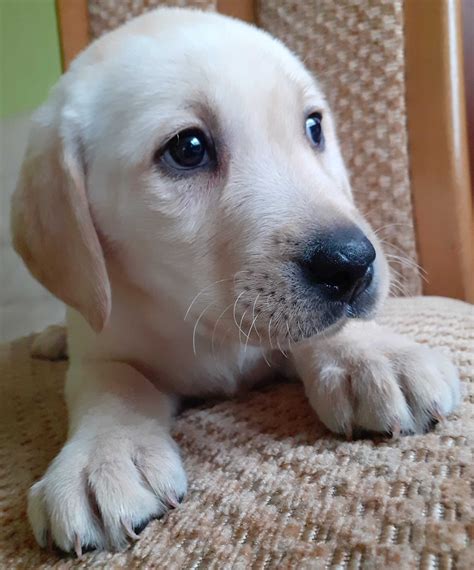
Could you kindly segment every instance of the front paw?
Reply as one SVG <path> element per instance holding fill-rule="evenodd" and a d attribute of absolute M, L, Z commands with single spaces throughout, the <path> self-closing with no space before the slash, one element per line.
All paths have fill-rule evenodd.
<path fill-rule="evenodd" d="M 376 432 L 395 435 L 426 432 L 454 409 L 460 402 L 461 397 L 459 377 L 455 368 L 444 354 L 377 327 L 371 328 L 367 324 L 360 326 L 352 326 L 350 331 L 337 338 L 325 340 L 309 359 L 308 348 L 305 349 L 306 359 L 300 354 L 296 362 L 304 381 L 309 400 L 322 422 L 331 430 L 351 438 L 354 432 Z"/>
<path fill-rule="evenodd" d="M 33 485 L 29 493 L 28 514 L 36 539 L 42 547 L 53 542 L 65 552 L 74 551 L 80 556 L 83 549 L 105 549 L 120 550 L 127 546 L 129 539 L 137 539 L 136 531 L 144 527 L 150 519 L 160 517 L 167 509 L 176 507 L 186 491 L 186 478 L 176 446 L 167 434 L 137 435 L 117 434 L 104 435 L 91 441 L 78 439 L 68 442 L 50 466 L 42 479 Z"/>

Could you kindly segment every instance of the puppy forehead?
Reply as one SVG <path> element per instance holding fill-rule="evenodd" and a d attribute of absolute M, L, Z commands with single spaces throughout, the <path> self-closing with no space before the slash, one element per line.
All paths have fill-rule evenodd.
<path fill-rule="evenodd" d="M 251 85 L 262 92 L 266 91 L 265 86 L 273 87 L 277 82 L 290 83 L 301 92 L 312 88 L 317 89 L 306 70 L 293 54 L 273 39 L 256 32 L 257 38 L 250 34 L 252 41 L 248 41 L 248 34 L 238 34 L 228 42 L 217 29 L 212 33 L 195 31 L 196 36 L 190 37 L 185 28 L 172 33 L 164 33 L 155 38 L 129 38 L 128 48 L 123 50 L 124 65 L 123 71 L 133 76 L 136 81 L 146 83 L 151 81 L 158 92 L 174 91 L 173 87 L 191 83 L 202 90 L 214 92 L 220 88 L 224 91 L 230 88 L 236 92 L 240 86 L 245 93 Z"/>
<path fill-rule="evenodd" d="M 76 67 L 79 75 L 87 76 L 85 95 L 90 147 L 97 156 L 107 154 L 123 160 L 123 164 L 145 164 L 153 150 L 182 128 L 203 123 L 212 128 L 206 119 L 211 116 L 223 129 L 240 138 L 246 130 L 249 136 L 261 126 L 267 127 L 275 123 L 276 118 L 292 120 L 289 116 L 323 103 L 323 97 L 317 85 L 303 65 L 285 46 L 265 32 L 231 19 L 217 15 L 191 11 L 160 9 L 135 21 L 99 40 L 80 57 Z M 113 147 L 107 147 L 103 141 L 113 141 Z"/>
<path fill-rule="evenodd" d="M 300 61 L 279 42 L 264 32 L 240 22 L 212 14 L 184 11 L 188 17 L 181 20 L 169 17 L 177 11 L 171 10 L 158 10 L 150 22 L 147 18 L 142 19 L 148 26 L 126 26 L 118 36 L 111 34 L 99 41 L 95 47 L 95 59 L 101 63 L 101 81 L 104 85 L 100 92 L 100 101 L 106 106 L 108 97 L 127 108 L 131 100 L 138 103 L 130 109 L 141 109 L 139 102 L 150 105 L 172 103 L 181 108 L 191 100 L 202 104 L 226 102 L 232 99 L 235 106 L 248 103 L 247 98 L 253 98 L 252 108 L 270 97 L 275 105 L 280 100 L 299 99 L 302 103 L 309 98 L 322 98 L 320 91 Z M 156 17 L 161 13 L 166 17 Z"/>

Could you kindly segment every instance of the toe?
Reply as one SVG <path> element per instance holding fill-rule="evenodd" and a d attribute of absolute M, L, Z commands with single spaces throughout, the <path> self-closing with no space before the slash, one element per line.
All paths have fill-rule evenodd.
<path fill-rule="evenodd" d="M 39 481 L 32 486 L 29 492 L 28 501 L 28 507 L 27 512 L 29 521 L 38 544 L 44 548 L 47 546 L 51 535 L 50 535 L 48 527 L 48 522 L 44 497 L 43 481 Z"/>

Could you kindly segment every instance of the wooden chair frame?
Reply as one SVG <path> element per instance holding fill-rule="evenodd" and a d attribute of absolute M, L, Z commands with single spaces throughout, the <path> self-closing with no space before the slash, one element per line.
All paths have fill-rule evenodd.
<path fill-rule="evenodd" d="M 429 280 L 424 289 L 425 294 L 440 295 L 474 301 L 474 232 L 467 135 L 462 40 L 461 0 L 405 0 L 406 92 L 411 186 L 419 262 L 427 270 Z"/>
<path fill-rule="evenodd" d="M 473 199 L 470 182 L 464 87 L 461 6 L 461 0 L 405 0 L 405 39 L 407 119 L 409 140 L 410 176 L 419 262 L 428 274 L 428 282 L 424 284 L 424 294 L 446 296 L 474 302 L 474 232 Z M 87 0 L 56 0 L 63 66 L 65 70 L 70 62 L 89 42 Z M 218 11 L 256 24 L 256 0 L 217 0 Z"/>

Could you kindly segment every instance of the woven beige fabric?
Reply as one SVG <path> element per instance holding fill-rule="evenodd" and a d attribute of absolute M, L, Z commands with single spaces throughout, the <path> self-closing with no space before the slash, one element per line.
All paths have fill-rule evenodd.
<path fill-rule="evenodd" d="M 300 385 L 281 385 L 250 393 L 236 400 L 212 403 L 185 411 L 177 420 L 174 433 L 181 446 L 190 482 L 189 494 L 180 508 L 146 527 L 139 542 L 122 554 L 89 553 L 80 561 L 41 551 L 35 544 L 25 519 L 25 494 L 32 481 L 41 475 L 60 447 L 67 433 L 62 395 L 62 385 L 66 364 L 31 360 L 28 356 L 28 339 L 3 346 L 0 357 L 0 567 L 9 569 L 93 567 L 124 568 L 302 568 L 473 569 L 474 553 L 469 542 L 474 535 L 472 482 L 474 478 L 472 458 L 474 431 L 474 307 L 457 301 L 436 298 L 396 299 L 389 304 L 384 321 L 419 340 L 452 351 L 467 390 L 463 406 L 444 424 L 428 435 L 392 440 L 347 442 L 324 431 L 307 403 Z"/>
<path fill-rule="evenodd" d="M 261 26 L 280 39 L 302 58 L 307 66 L 321 82 L 337 120 L 337 127 L 344 157 L 348 166 L 357 202 L 375 229 L 382 228 L 379 235 L 393 246 L 386 249 L 389 254 L 416 260 L 417 256 L 409 177 L 409 163 L 407 143 L 404 67 L 403 0 L 259 0 L 258 18 Z M 391 257 L 395 277 L 400 279 L 403 288 L 394 287 L 392 293 L 413 295 L 421 293 L 421 280 L 413 264 Z"/>
<path fill-rule="evenodd" d="M 150 10 L 160 6 L 175 7 L 190 7 L 199 8 L 205 10 L 215 10 L 217 0 L 88 0 L 89 22 L 89 26 L 91 38 L 95 39 L 105 33 L 114 29 L 132 18 L 142 14 Z"/>

